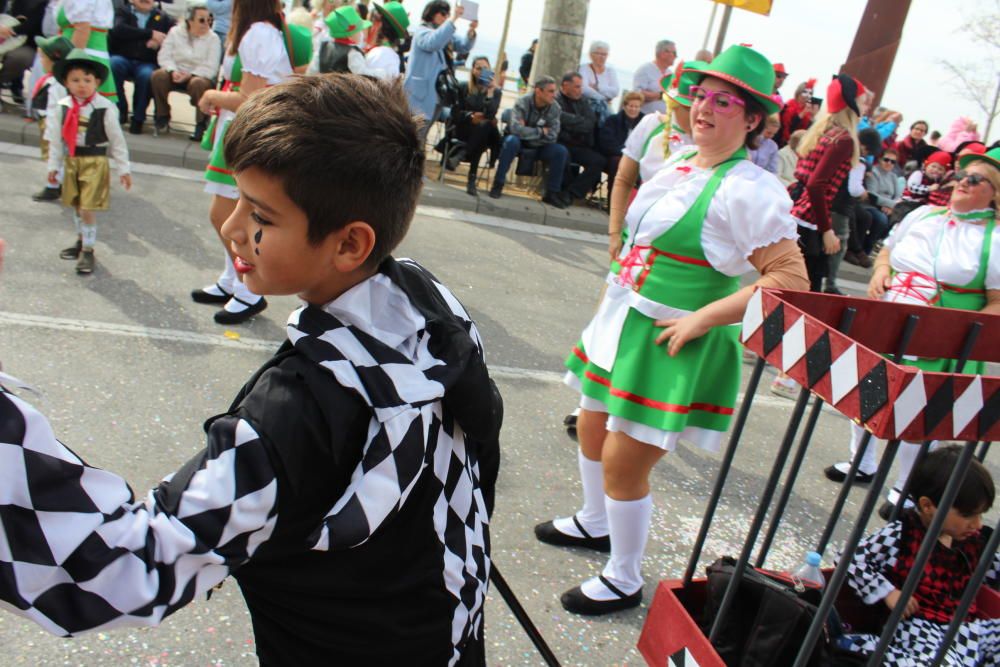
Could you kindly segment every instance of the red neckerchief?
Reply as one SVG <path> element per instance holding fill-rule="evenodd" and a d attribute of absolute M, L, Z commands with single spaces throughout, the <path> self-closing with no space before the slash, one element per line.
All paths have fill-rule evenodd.
<path fill-rule="evenodd" d="M 79 125 L 80 111 L 83 107 L 91 103 L 97 93 L 94 93 L 81 104 L 75 96 L 71 96 L 72 105 L 65 117 L 62 130 L 62 136 L 68 150 L 68 154 L 72 157 L 75 155 Z"/>
<path fill-rule="evenodd" d="M 33 89 L 31 95 L 31 99 L 34 99 L 38 94 L 41 89 L 45 84 L 48 80 L 52 78 L 52 74 L 50 73 L 44 75 L 38 80 Z"/>
<path fill-rule="evenodd" d="M 355 42 L 351 39 L 347 38 L 336 38 L 332 40 L 338 44 L 342 44 L 352 46 L 357 46 Z"/>

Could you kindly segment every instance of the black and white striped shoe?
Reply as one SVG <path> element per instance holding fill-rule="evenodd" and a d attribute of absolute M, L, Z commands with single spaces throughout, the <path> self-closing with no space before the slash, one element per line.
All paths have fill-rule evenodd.
<path fill-rule="evenodd" d="M 642 588 L 631 594 L 626 594 L 604 577 L 599 575 L 600 582 L 612 593 L 618 597 L 607 600 L 598 600 L 588 597 L 579 585 L 561 595 L 560 601 L 564 609 L 572 613 L 592 616 L 616 612 L 639 606 L 642 600 Z"/>
<path fill-rule="evenodd" d="M 608 535 L 596 537 L 589 534 L 574 515 L 572 519 L 577 529 L 581 533 L 582 537 L 570 535 L 561 531 L 555 526 L 553 521 L 548 521 L 535 526 L 535 535 L 538 540 L 544 543 L 556 546 L 567 546 L 585 548 L 605 553 L 610 552 L 610 539 Z"/>

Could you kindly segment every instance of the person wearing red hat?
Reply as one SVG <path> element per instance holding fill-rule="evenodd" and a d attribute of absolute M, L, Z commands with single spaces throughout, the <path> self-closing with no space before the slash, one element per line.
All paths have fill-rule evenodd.
<path fill-rule="evenodd" d="M 863 102 L 868 96 L 863 85 L 848 75 L 840 74 L 835 77 L 827 89 L 826 109 L 804 136 L 797 151 L 801 158 L 796 169 L 796 182 L 789 189 L 795 203 L 791 212 L 799 224 L 800 240 L 806 260 L 812 291 L 821 291 L 828 269 L 827 256 L 840 251 L 840 241 L 832 228 L 830 209 L 833 198 L 852 166 L 858 164 L 860 153 L 857 132 Z"/>
<path fill-rule="evenodd" d="M 779 144 L 783 146 L 788 142 L 791 133 L 799 129 L 808 129 L 812 124 L 813 118 L 818 110 L 813 102 L 814 88 L 816 83 L 816 79 L 811 79 L 797 86 L 793 99 L 784 105 L 780 115 L 782 126 Z"/>
<path fill-rule="evenodd" d="M 948 178 L 952 163 L 952 157 L 950 153 L 940 150 L 933 153 L 925 159 L 921 169 L 914 171 L 909 177 L 901 200 L 893 210 L 890 224 L 894 225 L 901 221 L 907 214 L 919 207 L 927 204 L 940 205 L 947 205 L 954 183 Z"/>

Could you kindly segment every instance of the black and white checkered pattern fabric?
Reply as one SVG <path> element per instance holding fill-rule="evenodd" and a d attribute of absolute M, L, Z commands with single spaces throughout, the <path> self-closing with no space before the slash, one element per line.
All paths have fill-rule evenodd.
<path fill-rule="evenodd" d="M 911 618 L 900 622 L 881 664 L 891 667 L 921 667 L 931 664 L 945 635 L 947 626 L 919 618 Z M 966 622 L 961 625 L 954 641 L 948 651 L 943 664 L 949 667 L 997 667 L 1000 663 L 1000 619 L 981 619 Z M 848 643 L 845 647 L 856 652 L 868 654 L 874 651 L 879 641 L 878 635 L 847 635 Z"/>
<path fill-rule="evenodd" d="M 456 601 L 451 634 L 456 647 L 479 631 L 489 572 L 487 510 L 480 487 L 479 463 L 467 448 L 463 430 L 443 406 L 444 395 L 465 370 L 463 364 L 437 356 L 451 347 L 436 345 L 427 322 L 452 321 L 468 334 L 481 358 L 482 345 L 473 321 L 455 297 L 414 262 L 401 260 L 393 274 L 396 280 L 430 281 L 439 295 L 440 312 L 421 312 L 400 285 L 383 272 L 359 284 L 322 309 L 306 305 L 289 316 L 287 336 L 299 352 L 334 375 L 339 384 L 356 392 L 373 411 L 361 459 L 343 496 L 334 504 L 313 537 L 315 550 L 343 549 L 361 545 L 401 510 L 418 481 L 430 473 L 440 490 L 434 513 L 434 525 L 444 549 L 444 582 Z"/>
<path fill-rule="evenodd" d="M 27 403 L 0 386 L 0 606 L 33 620 L 52 633 L 68 636 L 94 629 L 153 625 L 225 579 L 233 568 L 247 561 L 270 536 L 276 520 L 276 480 L 258 434 L 244 421 L 229 417 L 216 420 L 209 431 L 207 448 L 138 503 L 126 482 L 114 474 L 90 466 L 57 440 L 46 418 Z"/>

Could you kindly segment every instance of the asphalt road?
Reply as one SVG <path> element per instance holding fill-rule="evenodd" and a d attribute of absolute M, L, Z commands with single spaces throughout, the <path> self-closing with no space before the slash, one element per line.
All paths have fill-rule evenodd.
<path fill-rule="evenodd" d="M 98 268 L 92 277 L 79 277 L 57 252 L 74 240 L 70 214 L 54 204 L 34 204 L 28 196 L 43 183 L 43 163 L 0 146 L 0 234 L 11 246 L 0 283 L 0 358 L 6 371 L 39 387 L 44 397 L 35 400 L 49 416 L 59 437 L 90 463 L 122 474 L 141 495 L 203 446 L 202 420 L 223 410 L 244 381 L 282 340 L 285 316 L 298 305 L 294 298 L 276 298 L 255 321 L 229 331 L 212 323 L 211 308 L 190 302 L 188 291 L 214 280 L 223 253 L 207 221 L 207 199 L 195 174 L 151 167 L 137 174 L 130 194 L 114 185 L 112 209 L 99 217 Z M 646 560 L 647 600 L 641 609 L 594 620 L 570 616 L 559 607 L 558 594 L 597 572 L 604 561 L 598 555 L 540 545 L 532 537 L 534 523 L 575 510 L 578 500 L 575 447 L 560 424 L 576 398 L 559 382 L 562 360 L 594 309 L 605 255 L 602 237 L 539 227 L 472 224 L 445 218 L 446 212 L 422 209 L 397 255 L 415 257 L 451 287 L 473 313 L 484 336 L 491 366 L 507 403 L 502 466 L 493 526 L 493 558 L 565 665 L 641 664 L 636 645 L 656 579 L 681 576 L 720 457 L 684 446 L 664 460 L 653 473 L 653 527 Z M 162 627 L 91 634 L 70 640 L 53 637 L 10 613 L 0 612 L 0 665 L 256 665 L 249 618 L 236 585 L 231 582 L 209 601 L 198 601 L 166 620 Z M 756 400 L 703 562 L 739 550 L 793 403 L 770 396 L 764 388 Z M 849 424 L 835 413 L 825 412 L 768 566 L 795 568 L 818 535 L 838 487 L 822 479 L 822 468 L 845 455 Z M 503 602 L 495 597 L 488 601 L 486 630 L 490 665 L 533 665 L 541 662 Z M 855 490 L 847 512 L 853 512 L 862 495 Z"/>

